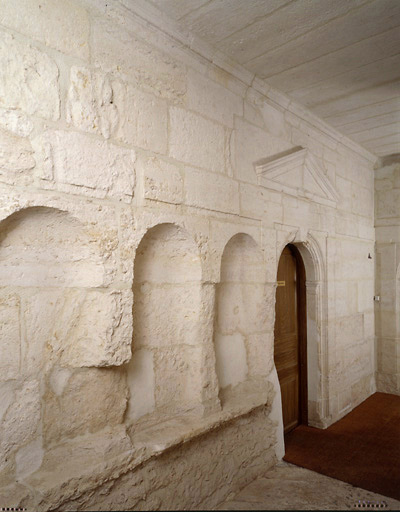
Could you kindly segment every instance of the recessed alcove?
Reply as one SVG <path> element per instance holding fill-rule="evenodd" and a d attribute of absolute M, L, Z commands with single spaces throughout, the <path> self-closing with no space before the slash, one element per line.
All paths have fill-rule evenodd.
<path fill-rule="evenodd" d="M 0 286 L 37 287 L 55 288 L 62 287 L 96 287 L 102 285 L 104 269 L 96 248 L 85 232 L 81 223 L 66 212 L 57 209 L 44 207 L 33 207 L 16 212 L 2 222 L 0 236 Z"/>
<path fill-rule="evenodd" d="M 266 299 L 265 276 L 264 261 L 262 252 L 254 240 L 247 234 L 239 233 L 231 238 L 225 247 L 222 257 L 220 282 L 217 286 L 216 301 L 217 311 L 214 338 L 216 357 L 216 368 L 220 389 L 220 397 L 222 401 L 238 386 L 251 390 L 258 378 L 267 375 L 270 370 L 267 355 L 269 349 L 268 336 L 268 303 Z"/>
<path fill-rule="evenodd" d="M 65 211 L 53 208 L 40 206 L 23 209 L 9 216 L 0 225 L 0 324 L 1 343 L 0 348 L 0 390 L 12 404 L 4 413 L 5 426 L 12 425 L 2 439 L 2 458 L 12 462 L 16 456 L 25 475 L 39 468 L 41 463 L 41 447 L 63 443 L 65 439 L 100 430 L 106 426 L 120 423 L 126 406 L 125 382 L 119 370 L 87 367 L 113 366 L 129 354 L 124 353 L 123 328 L 120 316 L 121 298 L 118 292 L 100 290 L 104 281 L 104 267 L 97 243 L 89 234 L 84 224 Z M 34 462 L 26 460 L 29 448 L 20 448 L 14 439 L 38 451 Z M 31 415 L 27 422 L 16 420 L 24 409 Z M 107 399 L 96 403 L 92 399 L 100 393 Z"/>
<path fill-rule="evenodd" d="M 127 368 L 128 383 L 130 388 L 130 400 L 128 410 L 128 418 L 133 421 L 153 413 L 159 418 L 168 418 L 177 414 L 192 410 L 200 404 L 201 341 L 199 337 L 199 315 L 201 291 L 201 265 L 197 247 L 189 235 L 182 228 L 169 223 L 155 226 L 148 231 L 141 241 L 137 250 L 134 267 L 134 281 L 133 334 L 132 359 Z"/>

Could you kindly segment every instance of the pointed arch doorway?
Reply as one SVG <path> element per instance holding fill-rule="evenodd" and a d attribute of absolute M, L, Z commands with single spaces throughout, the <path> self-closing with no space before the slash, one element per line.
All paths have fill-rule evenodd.
<path fill-rule="evenodd" d="M 274 341 L 274 359 L 281 390 L 284 433 L 286 434 L 300 424 L 308 424 L 307 360 L 307 333 L 306 278 L 304 262 L 299 251 L 295 245 L 289 244 L 283 249 L 278 266 L 276 295 Z"/>

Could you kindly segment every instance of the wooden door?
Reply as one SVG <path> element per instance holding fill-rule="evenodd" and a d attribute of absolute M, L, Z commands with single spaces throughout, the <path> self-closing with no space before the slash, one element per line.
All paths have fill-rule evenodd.
<path fill-rule="evenodd" d="M 287 245 L 282 253 L 278 266 L 276 298 L 275 337 L 274 358 L 281 389 L 284 430 L 285 434 L 294 429 L 298 424 L 307 422 L 306 338 L 305 270 L 300 254 L 295 246 Z"/>

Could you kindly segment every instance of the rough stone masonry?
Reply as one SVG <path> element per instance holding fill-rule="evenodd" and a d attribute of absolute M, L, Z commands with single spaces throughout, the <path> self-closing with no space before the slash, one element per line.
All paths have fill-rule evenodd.
<path fill-rule="evenodd" d="M 126 2 L 115 0 L 3 0 L 0 15 L 0 507 L 21 507 L 39 511 L 201 508 L 218 505 L 232 490 L 241 488 L 282 457 L 283 446 L 280 390 L 273 359 L 276 274 L 280 253 L 288 242 L 296 244 L 304 259 L 307 274 L 309 415 L 312 426 L 327 427 L 375 391 L 374 264 L 367 256 L 374 253 L 374 156 L 251 74 L 146 11 L 144 3 L 139 14 Z M 390 344 L 381 356 L 380 379 L 388 381 Z"/>

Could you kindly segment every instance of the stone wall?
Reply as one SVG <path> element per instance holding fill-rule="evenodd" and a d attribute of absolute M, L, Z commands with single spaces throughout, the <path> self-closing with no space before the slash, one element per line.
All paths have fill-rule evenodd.
<path fill-rule="evenodd" d="M 377 363 L 377 390 L 388 393 L 400 394 L 400 166 L 398 159 L 391 163 L 387 162 L 375 172 L 376 204 L 376 250 L 377 254 L 376 269 L 376 294 L 380 296 L 380 301 L 376 303 L 376 325 L 377 347 L 376 351 Z"/>
<path fill-rule="evenodd" d="M 134 508 L 211 506 L 273 464 L 283 449 L 280 391 L 273 359 L 273 338 L 276 274 L 280 253 L 288 242 L 298 245 L 307 271 L 309 408 L 310 423 L 323 428 L 340 418 L 374 391 L 374 261 L 367 256 L 374 253 L 374 157 L 265 84 L 140 2 L 89 0 L 54 2 L 47 0 L 4 1 L 0 15 L 0 389 L 0 506 L 25 506 L 39 510 Z"/>

